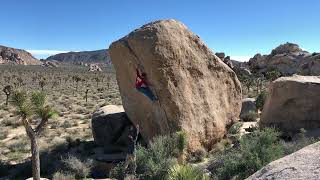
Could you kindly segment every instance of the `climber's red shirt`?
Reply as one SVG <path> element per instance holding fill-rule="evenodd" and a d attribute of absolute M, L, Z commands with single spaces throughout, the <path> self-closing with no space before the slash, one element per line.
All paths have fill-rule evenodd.
<path fill-rule="evenodd" d="M 138 69 L 135 71 L 137 71 L 137 75 L 135 84 L 136 86 L 136 88 L 145 87 L 147 87 L 147 83 L 144 77 L 141 76 Z"/>

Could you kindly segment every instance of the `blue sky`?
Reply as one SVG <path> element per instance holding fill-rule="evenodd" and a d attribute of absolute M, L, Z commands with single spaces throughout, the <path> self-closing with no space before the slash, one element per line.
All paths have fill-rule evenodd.
<path fill-rule="evenodd" d="M 1 19 L 0 36 L 0 45 L 4 45 L 29 50 L 38 58 L 45 57 L 51 54 L 67 51 L 93 50 L 107 48 L 109 44 L 148 22 L 160 19 L 178 19 L 188 26 L 191 30 L 200 36 L 213 51 L 217 52 L 222 51 L 231 56 L 245 59 L 257 53 L 267 54 L 275 47 L 282 43 L 289 42 L 297 43 L 303 48 L 311 52 L 320 51 L 320 0 L 213 0 L 159 0 L 155 1 L 147 0 L 27 0 L 11 0 L 1 2 L 0 15 Z"/>

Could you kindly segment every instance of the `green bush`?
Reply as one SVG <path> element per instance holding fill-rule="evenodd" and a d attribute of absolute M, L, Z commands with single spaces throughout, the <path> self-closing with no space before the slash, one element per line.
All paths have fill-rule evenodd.
<path fill-rule="evenodd" d="M 257 119 L 258 115 L 256 111 L 250 111 L 242 117 L 242 120 L 246 122 L 250 122 L 258 120 Z"/>
<path fill-rule="evenodd" d="M 88 177 L 91 172 L 92 162 L 91 160 L 87 160 L 85 161 L 81 160 L 74 156 L 68 155 L 66 158 L 62 159 L 63 162 L 65 166 L 67 171 L 72 174 L 74 174 L 77 179 L 81 178 L 85 178 Z"/>
<path fill-rule="evenodd" d="M 136 172 L 139 176 L 141 180 L 158 180 L 164 179 L 167 175 L 169 170 L 173 165 L 177 163 L 176 160 L 175 155 L 178 150 L 177 149 L 176 138 L 169 136 L 158 136 L 153 139 L 148 149 L 144 147 L 140 146 L 137 147 L 136 156 L 137 169 Z"/>
<path fill-rule="evenodd" d="M 122 163 L 118 163 L 116 166 L 111 169 L 110 174 L 110 178 L 114 178 L 119 180 L 123 180 L 124 179 L 126 174 L 125 172 L 126 170 L 124 166 L 124 165 L 123 161 Z"/>
<path fill-rule="evenodd" d="M 228 130 L 228 134 L 231 135 L 236 135 L 240 133 L 241 128 L 243 124 L 242 122 L 237 122 L 233 124 Z"/>
<path fill-rule="evenodd" d="M 283 141 L 283 143 L 285 154 L 290 154 L 294 152 L 299 150 L 304 147 L 314 143 L 320 140 L 319 139 L 319 138 L 310 137 L 306 137 L 305 135 L 306 131 L 303 129 L 301 129 L 299 133 L 295 136 L 294 136 L 292 141 L 286 142 Z"/>
<path fill-rule="evenodd" d="M 207 151 L 205 149 L 201 148 L 196 150 L 195 151 L 188 154 L 187 161 L 190 162 L 195 163 L 202 162 L 206 156 L 207 155 Z"/>
<path fill-rule="evenodd" d="M 250 134 L 244 136 L 240 139 L 240 143 L 239 147 L 228 151 L 218 158 L 216 157 L 210 164 L 214 164 L 217 169 L 211 169 L 213 174 L 219 179 L 233 179 L 231 178 L 240 179 L 244 179 L 252 174 L 270 162 L 283 156 L 284 154 L 283 146 L 280 142 L 280 133 L 276 130 L 272 128 L 266 128 L 261 130 L 257 130 Z"/>
<path fill-rule="evenodd" d="M 209 180 L 210 178 L 210 177 L 206 175 L 200 170 L 189 165 L 175 165 L 169 170 L 168 175 L 166 179 L 169 180 Z"/>
<path fill-rule="evenodd" d="M 256 101 L 256 106 L 259 110 L 263 110 L 263 107 L 265 103 L 267 96 L 267 92 L 265 91 L 263 91 L 257 96 Z"/>

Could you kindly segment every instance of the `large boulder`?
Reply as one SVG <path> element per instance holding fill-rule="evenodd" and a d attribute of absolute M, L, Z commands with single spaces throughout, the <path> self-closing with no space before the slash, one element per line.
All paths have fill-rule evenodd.
<path fill-rule="evenodd" d="M 252 113 L 256 113 L 257 111 L 256 105 L 255 103 L 255 99 L 253 98 L 246 98 L 242 100 L 242 105 L 241 109 L 240 118 L 241 120 L 248 121 L 253 120 L 250 117 L 250 116 Z"/>
<path fill-rule="evenodd" d="M 269 95 L 266 101 L 264 106 L 260 123 L 265 126 L 277 126 L 285 130 L 294 131 L 304 128 L 308 129 L 311 128 L 316 128 L 320 127 L 320 77 L 312 76 L 298 76 L 296 75 L 291 77 L 283 77 L 278 79 L 271 84 L 269 91 Z"/>
<path fill-rule="evenodd" d="M 124 108 L 131 121 L 140 124 L 141 129 L 141 133 L 145 140 L 149 140 L 156 135 L 172 133 L 176 131 L 183 130 L 188 133 L 189 144 L 192 149 L 203 147 L 210 149 L 212 145 L 222 138 L 225 134 L 227 126 L 238 120 L 241 106 L 241 86 L 234 72 L 215 55 L 201 40 L 197 35 L 193 33 L 183 24 L 175 20 L 162 20 L 147 24 L 138 29 L 121 39 L 113 43 L 110 47 L 110 51 L 111 59 L 116 71 L 117 79 Z M 158 101 L 151 101 L 135 89 L 136 67 L 138 67 L 147 74 L 148 80 L 152 86 L 150 86 L 154 94 L 158 97 Z"/>
<path fill-rule="evenodd" d="M 246 180 L 261 180 L 282 179 L 294 179 L 298 180 L 307 179 L 313 180 L 320 179 L 320 142 L 313 144 L 308 146 L 294 153 L 272 162 L 255 173 Z"/>
<path fill-rule="evenodd" d="M 108 105 L 101 108 L 97 111 L 93 113 L 92 120 L 92 130 L 94 141 L 97 145 L 102 146 L 107 148 L 111 151 L 125 151 L 128 145 L 129 141 L 128 142 L 129 129 L 132 124 L 128 118 L 122 106 Z"/>

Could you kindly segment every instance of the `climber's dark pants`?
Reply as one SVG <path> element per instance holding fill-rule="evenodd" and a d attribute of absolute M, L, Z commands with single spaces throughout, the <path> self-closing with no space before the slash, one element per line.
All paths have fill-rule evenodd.
<path fill-rule="evenodd" d="M 137 90 L 146 96 L 152 101 L 156 100 L 156 98 L 153 93 L 149 87 L 140 87 L 135 89 L 137 89 Z"/>

